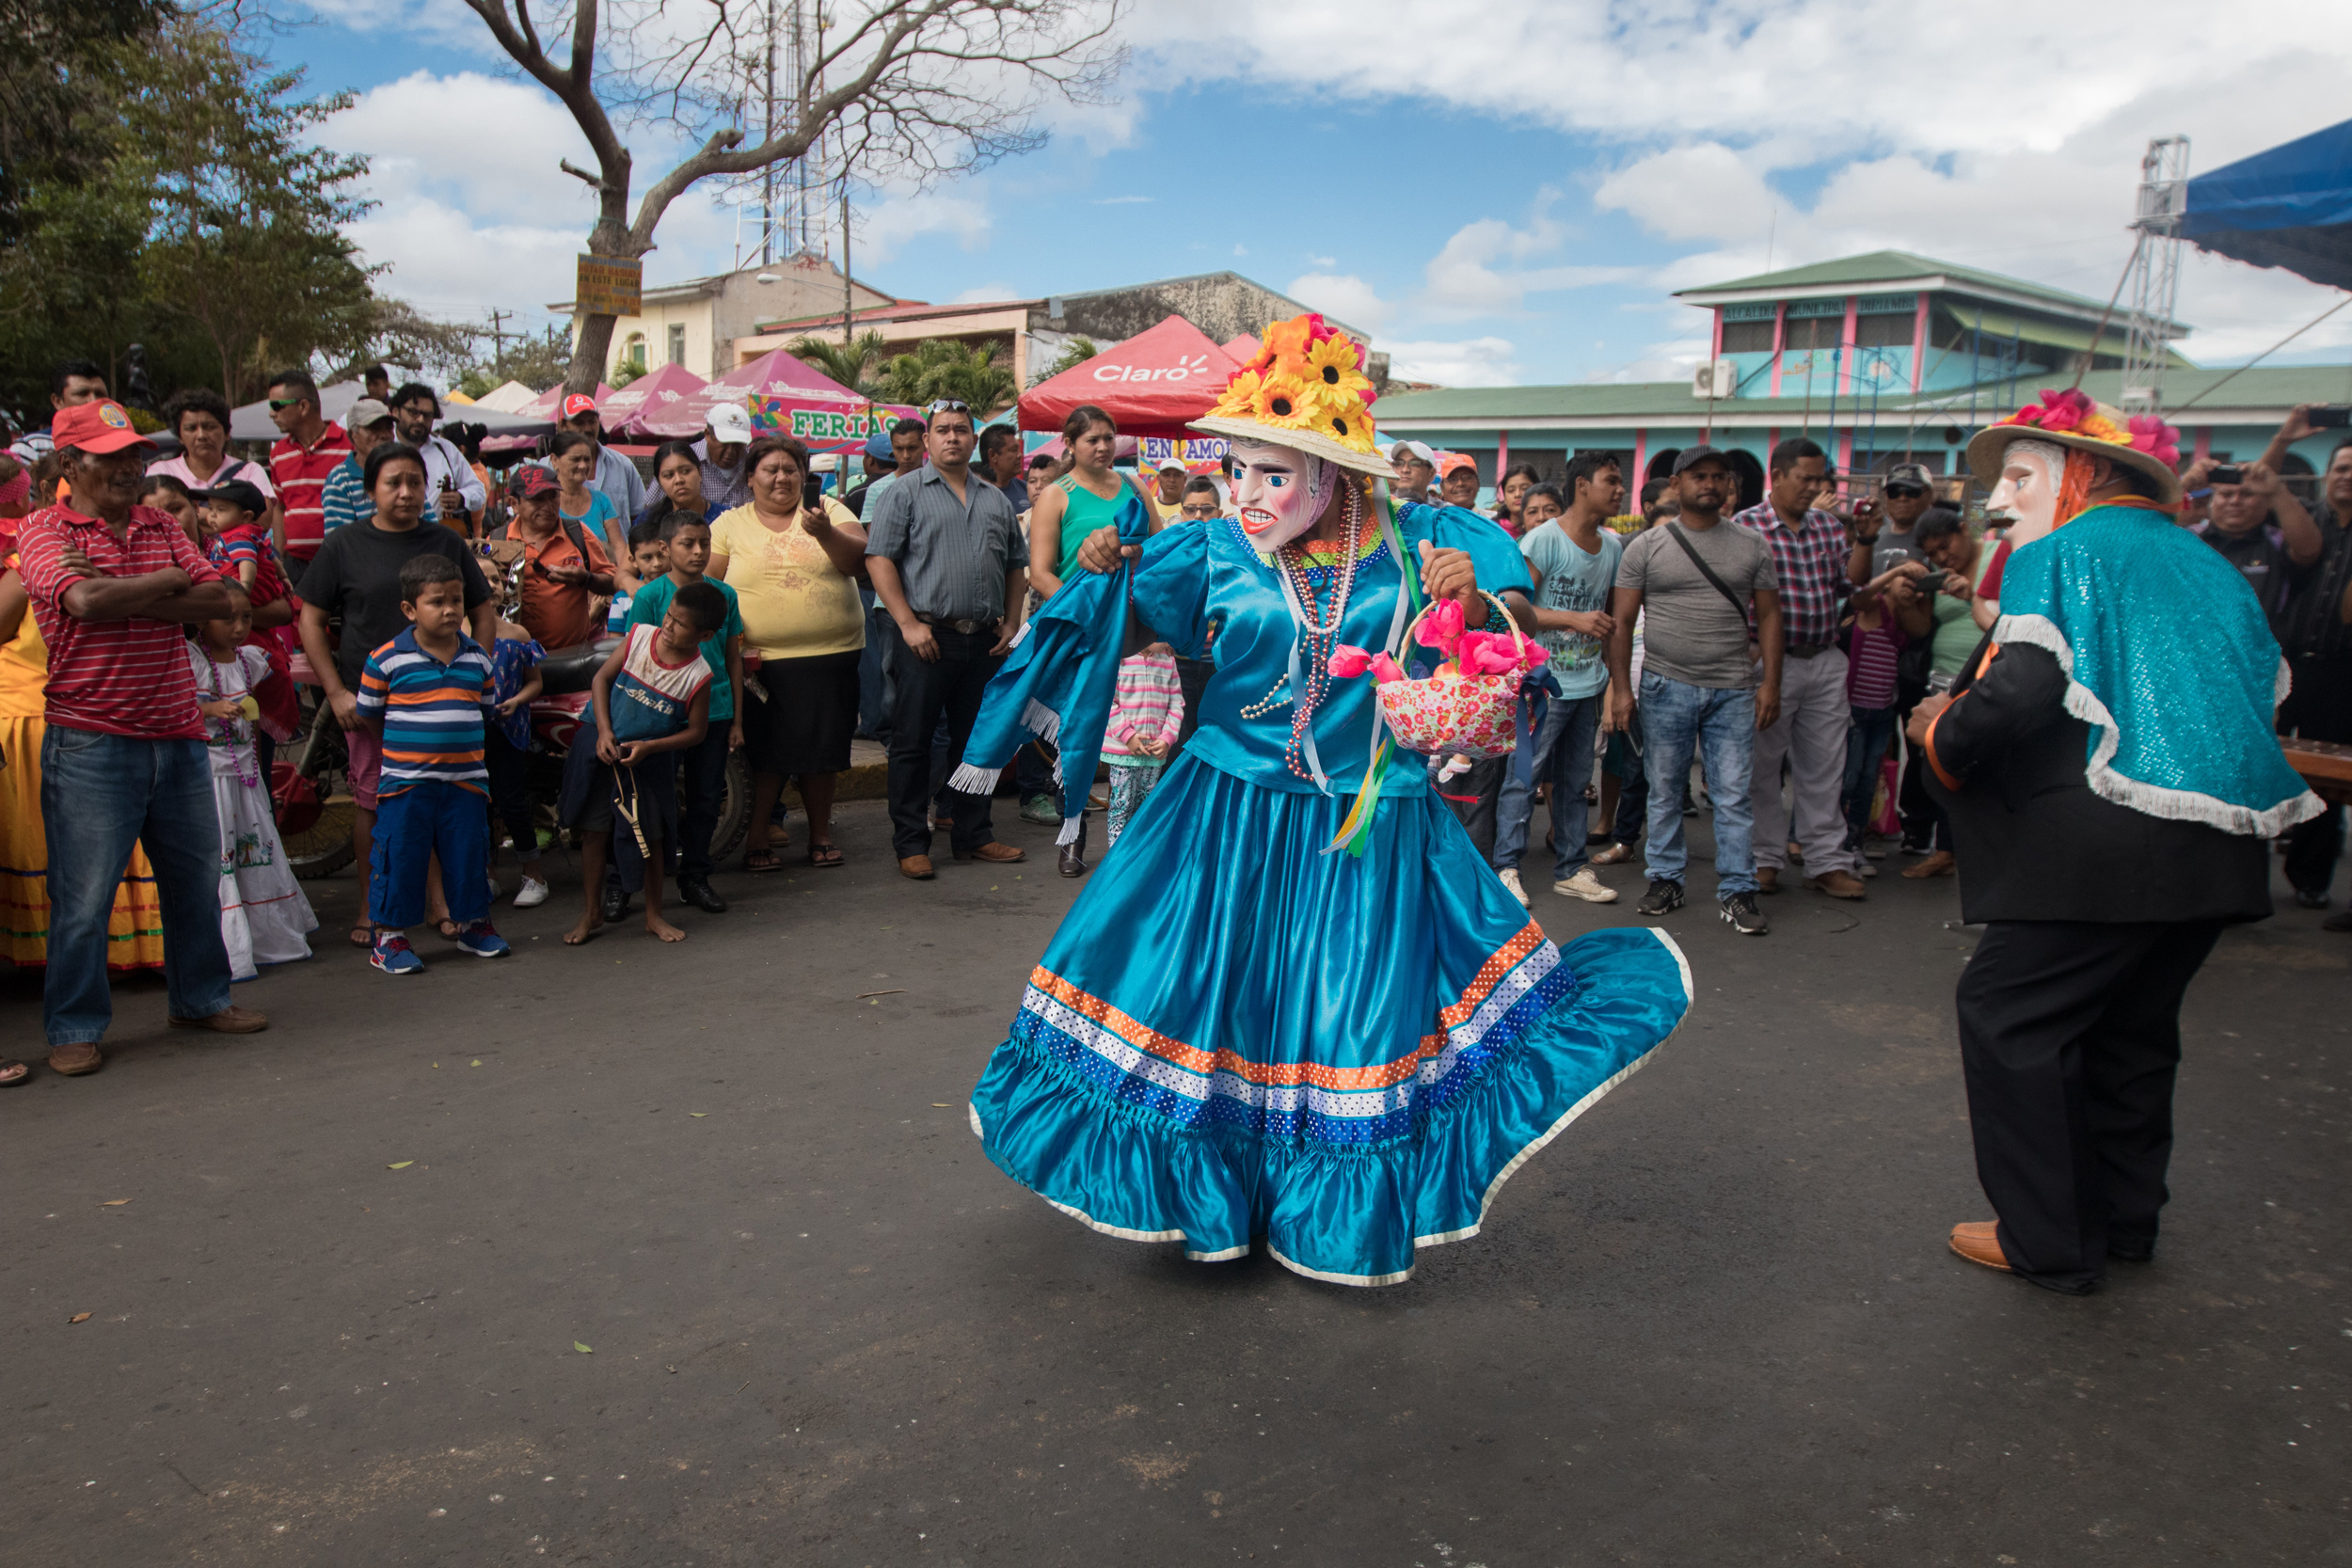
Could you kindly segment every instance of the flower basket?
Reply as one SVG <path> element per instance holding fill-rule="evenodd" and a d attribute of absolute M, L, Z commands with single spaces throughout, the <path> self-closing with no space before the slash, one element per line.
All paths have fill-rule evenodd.
<path fill-rule="evenodd" d="M 1509 754 L 1516 750 L 1516 698 L 1530 651 L 1525 638 L 1505 610 L 1518 665 L 1498 673 L 1467 673 L 1452 662 L 1426 678 L 1385 680 L 1376 688 L 1376 700 L 1386 722 L 1401 747 L 1423 754 L 1462 755 L 1477 761 Z M 1416 630 L 1438 606 L 1431 605 L 1415 620 Z M 1500 610 L 1504 607 L 1491 594 L 1482 594 Z"/>

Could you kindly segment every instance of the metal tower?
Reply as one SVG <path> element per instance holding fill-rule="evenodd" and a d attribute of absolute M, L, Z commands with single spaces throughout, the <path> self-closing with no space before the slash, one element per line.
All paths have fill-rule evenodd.
<path fill-rule="evenodd" d="M 2122 378 L 2122 406 L 2130 413 L 2155 414 L 2162 407 L 2162 380 L 2177 300 L 2181 242 L 2178 230 L 2185 208 L 2190 139 L 2183 135 L 2151 139 L 2144 156 L 2133 226 L 2138 232 L 2130 282 L 2131 301 Z"/>

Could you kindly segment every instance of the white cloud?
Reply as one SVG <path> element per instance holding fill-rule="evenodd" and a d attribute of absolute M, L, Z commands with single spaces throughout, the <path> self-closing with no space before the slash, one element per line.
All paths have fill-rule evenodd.
<path fill-rule="evenodd" d="M 1293 279 L 1284 291 L 1287 294 L 1331 317 L 1376 336 L 1394 316 L 1394 307 L 1380 298 L 1373 286 L 1354 275 L 1310 274 Z"/>
<path fill-rule="evenodd" d="M 1390 353 L 1391 374 L 1400 379 L 1429 382 L 1451 387 L 1513 386 L 1523 379 L 1521 368 L 1514 358 L 1514 345 L 1506 339 L 1489 336 L 1453 341 L 1392 341 L 1375 345 Z"/>
<path fill-rule="evenodd" d="M 993 282 L 964 290 L 955 295 L 948 303 L 961 304 L 975 304 L 1009 301 L 1028 297 L 1008 284 Z"/>
<path fill-rule="evenodd" d="M 1155 201 L 1156 198 L 1146 195 L 1135 195 L 1131 194 L 1093 199 L 1092 204 L 1103 205 L 1150 204 Z"/>
<path fill-rule="evenodd" d="M 853 262 L 860 269 L 888 262 L 911 241 L 929 234 L 948 233 L 967 251 L 977 248 L 989 236 L 993 222 L 983 191 L 966 185 L 969 195 L 932 190 L 886 195 L 878 202 L 854 209 L 855 245 Z"/>

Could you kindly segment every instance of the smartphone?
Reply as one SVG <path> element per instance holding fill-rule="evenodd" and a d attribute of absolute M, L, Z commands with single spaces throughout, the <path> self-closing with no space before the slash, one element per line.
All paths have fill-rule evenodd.
<path fill-rule="evenodd" d="M 2218 465 L 2208 471 L 2208 483 L 2215 484 L 2237 485 L 2244 482 L 2244 467 L 2238 465 Z"/>
<path fill-rule="evenodd" d="M 2352 426 L 2352 405 L 2313 407 L 2306 412 L 2306 422 L 2314 428 L 2341 428 Z"/>
<path fill-rule="evenodd" d="M 1951 574 L 1946 569 L 1931 567 L 1925 575 L 1916 580 L 1915 586 L 1920 593 L 1931 594 L 1940 590 Z"/>

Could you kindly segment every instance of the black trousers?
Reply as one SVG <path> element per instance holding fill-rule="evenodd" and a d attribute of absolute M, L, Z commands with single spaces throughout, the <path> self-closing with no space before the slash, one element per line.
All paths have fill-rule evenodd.
<path fill-rule="evenodd" d="M 2220 922 L 2143 924 L 1992 921 L 1960 981 L 1955 1000 L 1979 1177 L 1997 1217 L 1999 1241 L 2011 1268 L 2035 1282 L 2069 1293 L 2088 1292 L 2104 1274 L 2109 1248 L 2143 1256 L 2155 1239 L 2172 1139 L 2171 1101 L 2180 1052 L 2178 1014 L 2187 985 L 2218 939 Z"/>
<path fill-rule="evenodd" d="M 2338 742 L 2352 741 L 2352 657 L 2321 657 L 2306 656 L 2291 662 L 2292 689 L 2279 715 L 2280 731 L 2311 739 Z M 2344 808 L 2331 804 L 2324 813 L 2291 829 L 2283 870 L 2291 885 L 2307 893 L 2328 892 L 2344 847 Z"/>
<path fill-rule="evenodd" d="M 890 655 L 894 694 L 888 768 L 888 790 L 895 854 L 900 859 L 930 853 L 931 834 L 927 818 L 932 794 L 931 738 L 944 718 L 949 735 L 951 765 L 961 762 L 988 682 L 1004 660 L 989 654 L 996 640 L 993 631 L 961 634 L 946 627 L 933 627 L 940 658 L 929 664 L 916 657 L 900 638 L 894 638 Z M 954 851 L 965 854 L 993 840 L 990 796 L 947 791 L 953 816 L 951 841 Z"/>
<path fill-rule="evenodd" d="M 677 866 L 681 875 L 707 877 L 712 869 L 711 844 L 723 808 L 733 718 L 709 721 L 705 739 L 699 746 L 677 752 L 680 816 Z"/>
<path fill-rule="evenodd" d="M 1479 760 L 1451 781 L 1438 782 L 1433 772 L 1431 787 L 1439 792 L 1446 804 L 1468 832 L 1482 861 L 1491 863 L 1497 834 L 1500 796 L 1508 777 L 1513 757 L 1509 755 Z"/>

